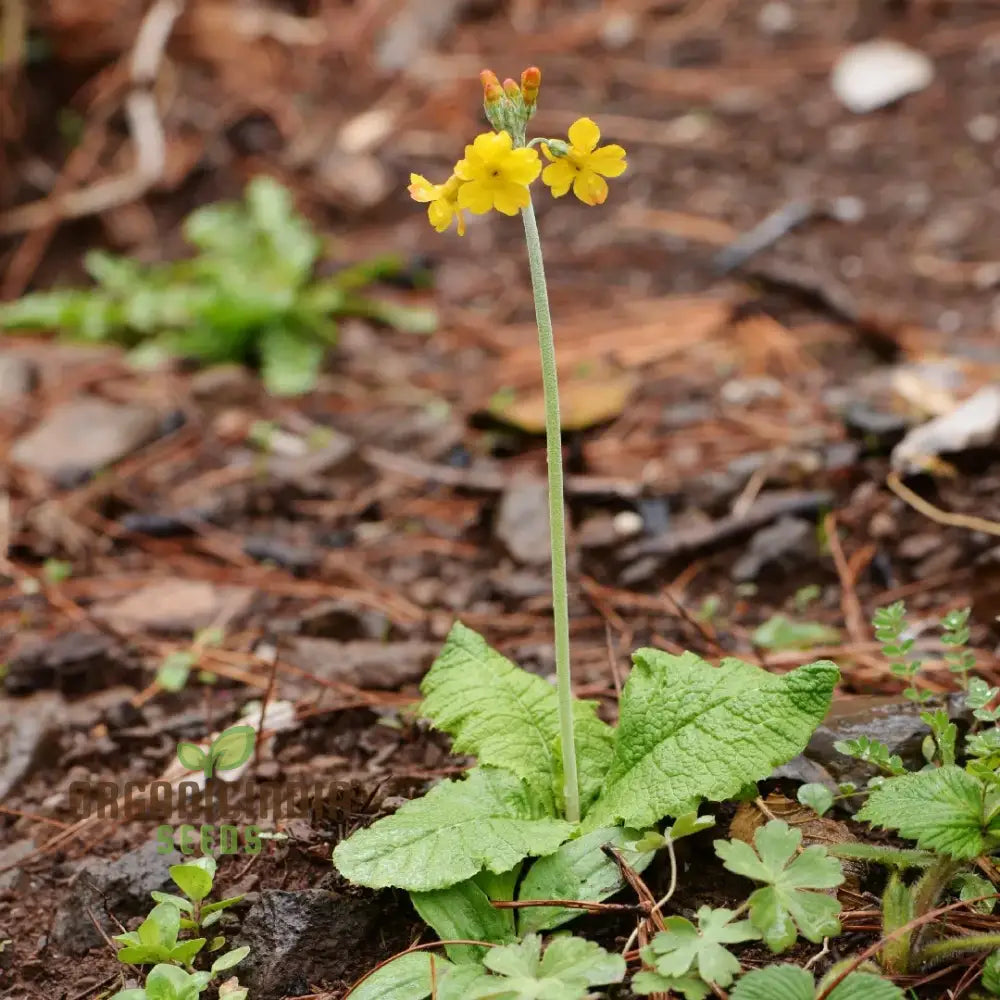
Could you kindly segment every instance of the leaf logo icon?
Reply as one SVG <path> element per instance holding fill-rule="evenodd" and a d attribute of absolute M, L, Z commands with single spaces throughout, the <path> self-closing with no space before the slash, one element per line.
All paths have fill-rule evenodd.
<path fill-rule="evenodd" d="M 253 752 L 256 733 L 251 725 L 238 725 L 226 729 L 212 742 L 207 751 L 192 743 L 182 742 L 178 744 L 177 755 L 181 764 L 190 770 L 203 770 L 207 779 L 217 772 L 232 770 L 246 762 Z"/>

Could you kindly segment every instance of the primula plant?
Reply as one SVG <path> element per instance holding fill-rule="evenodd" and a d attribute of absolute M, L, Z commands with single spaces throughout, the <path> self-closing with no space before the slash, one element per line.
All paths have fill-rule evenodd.
<path fill-rule="evenodd" d="M 540 935 L 578 918 L 582 911 L 559 903 L 603 901 L 625 886 L 624 871 L 639 874 L 663 848 L 676 875 L 673 842 L 712 826 L 713 817 L 696 815 L 700 804 L 731 799 L 801 752 L 828 709 L 839 674 L 834 663 L 820 660 L 779 676 L 733 658 L 713 667 L 692 653 L 675 655 L 641 648 L 622 692 L 617 728 L 599 719 L 594 703 L 575 699 L 571 679 L 561 436 L 555 345 L 531 186 L 539 179 L 558 198 L 570 192 L 590 207 L 608 198 L 607 181 L 626 170 L 625 151 L 618 145 L 601 146 L 598 125 L 586 117 L 573 122 L 566 139 L 526 136 L 539 96 L 540 71 L 529 67 L 518 83 L 483 72 L 485 114 L 494 130 L 476 136 L 443 184 L 412 174 L 409 193 L 426 206 L 434 229 L 465 231 L 465 213 L 522 215 L 539 338 L 545 405 L 556 685 L 520 668 L 497 652 L 477 633 L 457 622 L 422 685 L 421 715 L 452 737 L 454 750 L 479 761 L 461 780 L 448 780 L 338 845 L 332 858 L 342 875 L 359 885 L 407 889 L 417 912 L 439 934 L 444 955 L 410 951 L 373 971 L 350 992 L 352 1000 L 490 997 L 508 1000 L 580 1000 L 625 977 L 624 958 L 565 932 L 546 941 Z M 801 933 L 810 938 L 837 930 L 835 900 L 812 891 L 839 882 L 839 862 L 811 850 L 794 860 L 797 839 L 784 824 L 757 841 L 759 854 L 731 851 L 733 869 L 765 884 L 739 909 L 750 913 L 747 921 L 721 910 L 673 927 L 674 940 L 656 939 L 642 955 L 651 976 L 668 974 L 699 997 L 718 979 L 730 983 L 740 965 L 724 945 L 763 937 L 778 952 Z"/>

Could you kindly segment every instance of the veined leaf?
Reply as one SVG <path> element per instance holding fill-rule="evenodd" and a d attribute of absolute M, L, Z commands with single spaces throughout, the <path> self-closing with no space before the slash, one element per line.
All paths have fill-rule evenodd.
<path fill-rule="evenodd" d="M 445 888 L 471 877 L 484 868 L 496 873 L 506 872 L 528 855 L 544 856 L 555 851 L 573 829 L 570 823 L 550 817 L 523 781 L 508 772 L 493 768 L 476 768 L 464 780 L 442 782 L 422 798 L 407 803 L 394 814 L 357 833 L 337 846 L 332 859 L 340 872 L 352 882 L 374 888 L 393 886 L 420 893 Z"/>
<path fill-rule="evenodd" d="M 730 994 L 731 1000 L 814 1000 L 816 990 L 812 975 L 806 970 L 792 965 L 775 965 L 749 973 L 741 978 Z M 878 976 L 867 973 L 852 972 L 830 993 L 828 1000 L 903 1000 L 904 992 L 892 983 Z"/>
<path fill-rule="evenodd" d="M 920 848 L 941 852 L 959 860 L 972 860 L 1000 843 L 1000 827 L 995 820 L 991 823 L 984 818 L 985 787 L 982 781 L 956 766 L 947 766 L 886 779 L 882 785 L 871 792 L 865 806 L 857 813 L 857 818 L 879 826 L 898 831 L 902 836 L 916 841 Z"/>
<path fill-rule="evenodd" d="M 622 823 L 642 829 L 651 826 L 665 816 L 678 816 L 693 810 L 701 799 L 720 801 L 737 794 L 746 784 L 765 778 L 777 767 L 800 753 L 827 712 L 839 673 L 833 662 L 819 661 L 780 676 L 734 659 L 727 659 L 716 669 L 690 652 L 677 656 L 646 648 L 633 654 L 635 665 L 623 692 L 613 760 L 601 795 L 586 816 L 586 828 Z"/>
<path fill-rule="evenodd" d="M 556 689 L 543 679 L 521 669 L 493 649 L 474 631 L 457 622 L 452 628 L 441 653 L 422 682 L 422 711 L 436 726 L 452 735 L 455 752 L 475 755 L 482 764 L 505 768 L 552 797 L 554 813 L 561 798 L 558 703 Z M 611 760 L 612 730 L 596 717 L 594 702 L 576 702 L 574 706 L 578 763 L 582 802 L 586 805 L 597 793 Z"/>
<path fill-rule="evenodd" d="M 432 981 L 431 970 L 433 965 L 436 980 L 439 984 L 442 976 L 453 967 L 449 961 L 428 951 L 407 952 L 388 962 L 363 980 L 357 987 L 348 994 L 345 1000 L 422 1000 L 432 994 Z"/>

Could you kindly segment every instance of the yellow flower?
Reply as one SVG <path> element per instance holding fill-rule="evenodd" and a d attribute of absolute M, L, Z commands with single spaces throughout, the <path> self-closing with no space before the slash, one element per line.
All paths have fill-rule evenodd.
<path fill-rule="evenodd" d="M 560 197 L 566 194 L 572 185 L 575 196 L 588 205 L 603 204 L 608 194 L 608 187 L 604 177 L 617 177 L 626 170 L 625 151 L 619 144 L 596 147 L 601 135 L 598 127 L 590 118 L 580 118 L 568 129 L 569 147 L 567 155 L 558 157 L 551 152 L 546 144 L 542 144 L 543 151 L 551 163 L 546 166 L 542 174 L 542 181 L 551 188 L 553 196 Z"/>
<path fill-rule="evenodd" d="M 455 219 L 458 235 L 465 235 L 465 222 L 457 198 L 463 182 L 454 174 L 443 184 L 433 184 L 421 175 L 411 172 L 408 192 L 415 201 L 428 204 L 428 218 L 435 230 L 440 233 L 446 231 Z"/>
<path fill-rule="evenodd" d="M 477 214 L 482 214 L 494 209 L 512 217 L 529 202 L 528 185 L 538 177 L 542 167 L 537 152 L 529 148 L 513 148 L 510 133 L 502 131 L 480 134 L 465 150 L 465 157 L 455 166 L 455 174 L 464 182 L 458 192 L 458 205 Z"/>

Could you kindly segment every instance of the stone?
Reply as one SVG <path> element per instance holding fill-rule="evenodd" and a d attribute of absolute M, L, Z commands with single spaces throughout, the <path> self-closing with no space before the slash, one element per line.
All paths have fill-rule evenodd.
<path fill-rule="evenodd" d="M 49 412 L 35 428 L 20 438 L 11 449 L 11 458 L 16 464 L 54 478 L 67 479 L 75 475 L 87 475 L 116 462 L 151 440 L 159 430 L 159 415 L 151 408 L 136 404 L 117 404 L 93 397 L 83 397 L 58 405 Z"/>
<path fill-rule="evenodd" d="M 64 951 L 72 955 L 80 955 L 105 943 L 91 919 L 91 913 L 108 934 L 119 933 L 108 914 L 123 923 L 130 918 L 146 914 L 153 904 L 150 893 L 156 890 L 170 890 L 172 884 L 168 870 L 171 865 L 182 863 L 186 859 L 179 852 L 159 853 L 160 844 L 152 838 L 134 850 L 114 860 L 92 858 L 82 862 L 62 898 L 63 902 L 56 913 L 52 929 L 53 941 Z"/>
<path fill-rule="evenodd" d="M 736 563 L 732 571 L 732 578 L 738 582 L 748 582 L 756 579 L 767 569 L 785 570 L 809 555 L 811 540 L 814 536 L 814 528 L 807 522 L 799 518 L 784 517 L 759 531 L 752 538 L 748 549 Z M 815 554 L 815 543 L 811 548 Z"/>
<path fill-rule="evenodd" d="M 24 888 L 27 880 L 25 872 L 18 865 L 38 849 L 31 837 L 13 842 L 0 850 L 0 892 L 15 889 Z"/>
<path fill-rule="evenodd" d="M 857 114 L 868 113 L 891 104 L 905 96 L 922 90 L 929 86 L 934 76 L 934 65 L 926 55 L 894 40 L 876 39 L 859 44 L 846 51 L 835 64 L 831 77 L 831 86 L 838 100 L 849 110 Z"/>
<path fill-rule="evenodd" d="M 318 888 L 295 891 L 264 889 L 243 922 L 240 934 L 234 945 L 248 945 L 251 951 L 239 968 L 240 981 L 249 987 L 251 996 L 259 1000 L 269 1000 L 309 994 L 326 985 L 342 986 L 354 981 L 380 961 L 408 947 L 414 921 L 399 901 L 402 896 L 385 893 L 346 893 Z"/>
<path fill-rule="evenodd" d="M 282 657 L 284 661 L 324 680 L 333 680 L 366 689 L 394 690 L 404 685 L 416 682 L 424 675 L 440 650 L 440 644 L 416 640 L 386 643 L 381 641 L 361 640 L 345 642 L 300 636 L 289 638 L 282 648 Z"/>
<path fill-rule="evenodd" d="M 63 705 L 62 697 L 52 692 L 41 692 L 26 698 L 0 700 L 0 801 L 6 800 L 49 750 L 54 748 Z"/>
<path fill-rule="evenodd" d="M 495 529 L 496 535 L 517 562 L 527 565 L 546 565 L 550 559 L 550 547 L 547 485 L 543 479 L 517 479 L 509 485 L 502 495 L 497 513 Z"/>
<path fill-rule="evenodd" d="M 38 369 L 36 364 L 29 359 L 11 354 L 2 354 L 0 358 L 0 406 L 11 405 L 19 402 L 33 391 L 38 381 Z"/>
<path fill-rule="evenodd" d="M 149 630 L 163 633 L 191 635 L 194 631 L 222 622 L 223 626 L 236 620 L 246 613 L 253 598 L 253 592 L 247 588 L 231 587 L 218 587 L 206 581 L 166 579 L 149 585 L 117 601 L 99 604 L 93 608 L 93 614 L 119 631 L 128 633 Z"/>

